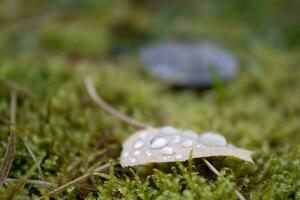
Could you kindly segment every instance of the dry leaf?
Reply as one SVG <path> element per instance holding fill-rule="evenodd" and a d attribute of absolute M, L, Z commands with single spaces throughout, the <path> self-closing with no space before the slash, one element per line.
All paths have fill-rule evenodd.
<path fill-rule="evenodd" d="M 172 162 L 188 160 L 191 150 L 193 158 L 198 158 L 218 156 L 229 156 L 238 158 L 246 161 L 253 162 L 251 156 L 251 151 L 239 148 L 227 143 L 226 139 L 220 134 L 212 132 L 207 132 L 200 135 L 191 130 L 180 130 L 169 126 L 161 128 L 149 128 L 138 131 L 132 135 L 124 142 L 120 162 L 122 167 L 141 165 L 149 163 Z"/>

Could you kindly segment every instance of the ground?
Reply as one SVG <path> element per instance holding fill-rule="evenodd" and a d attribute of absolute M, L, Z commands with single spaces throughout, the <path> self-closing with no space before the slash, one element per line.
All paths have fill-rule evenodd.
<path fill-rule="evenodd" d="M 81 182 L 54 196 L 59 199 L 236 199 L 235 187 L 248 199 L 300 199 L 300 74 L 299 15 L 297 2 L 268 0 L 264 1 L 186 1 L 100 1 L 36 1 L 32 0 L 26 3 L 19 1 L 7 1 L 0 4 L 0 73 L 1 77 L 0 92 L 0 158 L 4 157 L 8 144 L 10 95 L 13 89 L 3 82 L 10 81 L 30 91 L 35 97 L 17 91 L 16 152 L 8 177 L 38 179 L 42 178 L 37 169 L 29 171 L 35 164 L 25 147 L 26 143 L 38 157 L 46 181 L 61 185 L 87 172 L 91 167 L 100 166 L 116 159 L 120 156 L 122 142 L 136 129 L 121 122 L 105 113 L 90 99 L 84 86 L 84 77 L 89 76 L 94 80 L 98 92 L 118 110 L 134 118 L 154 126 L 171 125 L 181 128 L 188 128 L 200 132 L 212 129 L 223 134 L 231 144 L 254 151 L 254 164 L 239 161 L 231 158 L 209 159 L 223 176 L 216 177 L 201 161 L 195 159 L 188 162 L 123 169 L 118 165 L 85 181 Z M 205 89 L 189 89 L 175 88 L 158 80 L 144 71 L 138 57 L 138 49 L 149 42 L 167 39 L 192 40 L 200 38 L 214 40 L 235 54 L 239 60 L 240 72 L 234 80 Z M 49 190 L 43 186 L 26 184 L 22 188 L 13 183 L 0 187 L 1 198 L 32 199 L 48 194 Z"/>

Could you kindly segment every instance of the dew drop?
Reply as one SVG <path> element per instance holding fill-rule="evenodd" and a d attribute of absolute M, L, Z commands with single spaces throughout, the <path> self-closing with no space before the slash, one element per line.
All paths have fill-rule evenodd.
<path fill-rule="evenodd" d="M 181 136 L 179 135 L 178 135 L 174 136 L 173 144 L 174 143 L 179 143 L 180 141 Z"/>
<path fill-rule="evenodd" d="M 195 132 L 191 130 L 185 130 L 182 134 L 183 136 L 191 138 L 196 139 L 198 138 L 198 134 Z"/>
<path fill-rule="evenodd" d="M 200 148 L 204 145 L 199 144 L 198 145 L 197 143 L 196 148 Z"/>
<path fill-rule="evenodd" d="M 152 154 L 150 151 L 147 151 L 145 152 L 146 156 L 150 157 Z"/>
<path fill-rule="evenodd" d="M 150 147 L 155 149 L 164 147 L 165 146 L 168 144 L 168 140 L 166 138 L 160 137 L 155 137 L 151 142 L 151 143 Z"/>
<path fill-rule="evenodd" d="M 140 150 L 136 150 L 135 152 L 134 150 L 134 155 L 137 156 L 141 154 L 141 151 Z"/>
<path fill-rule="evenodd" d="M 162 134 L 171 135 L 173 135 L 177 133 L 177 129 L 173 128 L 175 127 L 169 126 L 164 126 L 166 127 L 162 127 L 160 130 Z"/>
<path fill-rule="evenodd" d="M 183 156 L 179 154 L 175 156 L 176 161 L 177 160 L 181 160 L 183 157 Z"/>
<path fill-rule="evenodd" d="M 140 140 L 134 143 L 134 149 L 138 149 L 144 146 L 144 142 Z"/>
<path fill-rule="evenodd" d="M 224 146 L 228 143 L 227 142 L 224 136 L 221 135 L 217 133 L 213 132 L 209 132 L 202 134 L 199 138 L 199 142 L 205 145 L 212 146 Z"/>
<path fill-rule="evenodd" d="M 174 151 L 172 147 L 164 147 L 161 151 L 162 154 L 165 155 L 173 155 L 174 153 Z"/>
<path fill-rule="evenodd" d="M 187 148 L 192 147 L 193 143 L 191 140 L 185 140 L 182 144 L 183 147 Z"/>
<path fill-rule="evenodd" d="M 132 162 L 130 163 L 135 163 L 136 161 L 135 157 L 134 159 L 133 157 L 130 161 Z"/>
<path fill-rule="evenodd" d="M 128 157 L 129 153 L 128 152 L 124 152 L 123 155 L 124 158 Z"/>

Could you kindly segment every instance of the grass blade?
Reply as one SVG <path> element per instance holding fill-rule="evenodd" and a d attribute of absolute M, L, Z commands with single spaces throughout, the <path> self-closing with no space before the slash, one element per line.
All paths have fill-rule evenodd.
<path fill-rule="evenodd" d="M 15 137 L 13 133 L 11 133 L 9 138 L 9 142 L 8 147 L 6 152 L 2 164 L 1 162 L 0 173 L 0 185 L 2 185 L 4 180 L 8 175 L 12 165 L 14 158 L 16 146 L 16 141 Z"/>
<path fill-rule="evenodd" d="M 13 162 L 16 149 L 16 139 L 14 133 L 13 127 L 15 123 L 16 119 L 16 103 L 17 99 L 15 91 L 11 93 L 10 108 L 10 131 L 8 147 L 3 160 L 0 167 L 0 185 L 2 185 L 4 180 L 8 175 L 9 173 Z"/>

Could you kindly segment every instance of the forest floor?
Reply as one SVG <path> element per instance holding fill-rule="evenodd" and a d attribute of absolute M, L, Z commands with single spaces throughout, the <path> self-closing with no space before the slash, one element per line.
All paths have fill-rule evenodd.
<path fill-rule="evenodd" d="M 292 1 L 256 1 L 245 3 L 222 1 L 218 2 L 202 1 L 195 6 L 193 0 L 184 5 L 178 1 L 171 5 L 161 1 L 138 3 L 134 1 L 98 2 L 90 1 L 76 1 L 50 1 L 43 6 L 37 2 L 20 6 L 9 1 L 0 5 L 0 113 L 0 158 L 4 157 L 8 144 L 11 93 L 16 90 L 17 96 L 15 133 L 16 139 L 16 150 L 8 177 L 23 181 L 38 180 L 57 185 L 62 185 L 88 172 L 91 168 L 112 162 L 120 156 L 123 141 L 136 130 L 103 112 L 89 97 L 84 84 L 84 79 L 87 75 L 94 80 L 96 88 L 103 98 L 122 113 L 155 126 L 171 125 L 180 128 L 192 129 L 200 133 L 209 130 L 220 132 L 234 145 L 253 151 L 254 164 L 240 161 L 231 158 L 219 159 L 209 159 L 222 174 L 218 178 L 201 162 L 196 159 L 189 162 L 132 168 L 122 168 L 117 164 L 105 172 L 95 174 L 88 179 L 75 184 L 54 195 L 58 199 L 225 199 L 236 199 L 235 189 L 239 190 L 247 199 L 300 199 L 300 73 L 299 18 L 298 6 L 293 6 Z M 239 58 L 240 72 L 234 80 L 205 89 L 178 89 L 158 80 L 144 71 L 138 56 L 139 48 L 151 41 L 170 39 L 191 40 L 197 38 L 211 39 L 229 50 Z M 35 199 L 41 196 L 47 196 L 51 190 L 42 184 L 14 184 L 10 183 L 0 187 L 0 199 Z M 37 159 L 33 160 L 27 149 L 34 153 Z"/>

